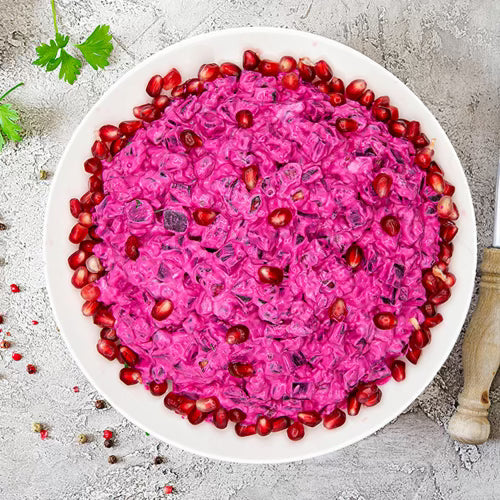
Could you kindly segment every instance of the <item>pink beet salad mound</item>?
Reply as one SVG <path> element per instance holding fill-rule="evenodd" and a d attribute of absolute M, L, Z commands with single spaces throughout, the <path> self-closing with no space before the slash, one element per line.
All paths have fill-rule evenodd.
<path fill-rule="evenodd" d="M 126 383 L 141 382 L 150 388 L 173 383 L 167 406 L 189 416 L 192 424 L 207 418 L 217 424 L 213 409 L 242 410 L 229 418 L 239 424 L 239 436 L 255 433 L 254 423 L 264 416 L 262 424 L 284 416 L 275 426 L 284 428 L 296 420 L 314 426 L 318 417 L 337 413 L 329 428 L 343 424 L 341 408 L 353 415 L 359 411 L 359 403 L 376 404 L 382 395 L 372 382 L 383 383 L 392 375 L 398 380 L 404 378 L 404 362 L 395 360 L 411 350 L 415 363 L 421 349 L 430 339 L 429 328 L 441 320 L 434 307 L 449 297 L 452 275 L 446 272 L 452 245 L 442 240 L 454 224 L 441 215 L 448 208 L 451 220 L 456 210 L 429 178 L 430 173 L 416 164 L 417 147 L 374 116 L 374 109 L 350 98 L 337 101 L 310 83 L 284 87 L 282 78 L 244 69 L 241 74 L 204 82 L 204 92 L 173 99 L 157 119 L 143 124 L 117 154 L 102 160 L 102 199 L 92 212 L 94 251 L 105 271 L 98 274 L 99 304 L 111 312 L 122 359 L 134 373 Z M 302 430 L 293 428 L 290 439 L 300 439 Z M 359 390 L 357 400 L 348 401 L 354 390 Z"/>

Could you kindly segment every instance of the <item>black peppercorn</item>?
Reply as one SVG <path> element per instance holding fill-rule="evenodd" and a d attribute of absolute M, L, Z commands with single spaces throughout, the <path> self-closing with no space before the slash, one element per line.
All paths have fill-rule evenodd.
<path fill-rule="evenodd" d="M 108 463 L 113 464 L 115 464 L 117 461 L 118 460 L 116 456 L 112 455 L 111 454 L 108 458 Z"/>
<path fill-rule="evenodd" d="M 108 439 L 103 442 L 105 443 L 103 443 L 106 448 L 111 448 L 113 445 L 113 440 Z"/>

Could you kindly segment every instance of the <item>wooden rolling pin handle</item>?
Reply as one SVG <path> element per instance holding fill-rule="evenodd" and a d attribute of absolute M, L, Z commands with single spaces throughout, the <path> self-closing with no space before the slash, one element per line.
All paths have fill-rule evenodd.
<path fill-rule="evenodd" d="M 459 405 L 448 426 L 448 431 L 452 438 L 465 443 L 474 444 L 484 443 L 488 438 L 490 431 L 490 425 L 488 420 L 489 396 L 489 390 L 500 363 L 500 249 L 494 248 L 489 248 L 484 251 L 478 304 L 465 335 L 462 352 L 464 377 L 464 387 L 458 398 Z"/>

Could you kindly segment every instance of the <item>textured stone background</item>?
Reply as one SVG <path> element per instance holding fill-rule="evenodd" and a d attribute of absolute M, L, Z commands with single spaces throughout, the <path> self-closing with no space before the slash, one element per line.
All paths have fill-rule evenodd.
<path fill-rule="evenodd" d="M 76 367 L 59 336 L 48 303 L 42 270 L 42 222 L 50 182 L 37 179 L 40 168 L 53 173 L 64 147 L 77 124 L 106 88 L 127 70 L 161 48 L 198 33 L 235 26 L 272 25 L 310 31 L 335 39 L 363 52 L 394 73 L 422 98 L 444 127 L 461 158 L 473 193 L 477 217 L 480 249 L 490 243 L 493 211 L 493 185 L 499 147 L 499 41 L 500 3 L 495 0 L 356 0 L 205 1 L 189 0 L 58 0 L 60 29 L 80 41 L 100 22 L 110 23 L 116 44 L 109 69 L 97 73 L 87 66 L 73 87 L 31 65 L 35 45 L 53 36 L 49 0 L 0 0 L 0 88 L 2 92 L 21 80 L 27 84 L 8 99 L 19 110 L 24 130 L 24 142 L 7 146 L 0 156 L 0 220 L 10 227 L 0 235 L 0 313 L 5 314 L 4 332 L 10 329 L 14 348 L 0 353 L 0 499 L 162 499 L 161 487 L 167 483 L 175 486 L 178 498 L 195 499 L 370 499 L 499 499 L 500 415 L 498 383 L 494 384 L 491 415 L 492 431 L 491 441 L 479 447 L 454 444 L 444 431 L 461 384 L 460 342 L 435 380 L 405 414 L 376 434 L 349 448 L 315 460 L 286 465 L 252 466 L 221 463 L 197 457 L 158 442 L 130 424 L 112 409 L 97 411 L 92 406 L 98 396 Z M 121 461 L 112 467 L 105 462 L 109 451 L 102 447 L 100 434 L 103 428 L 113 428 L 118 436 L 113 451 Z M 48 427 L 50 438 L 44 441 L 29 429 L 34 420 Z M 81 447 L 75 442 L 79 431 L 95 436 L 93 441 Z M 24 370 L 29 361 L 39 366 L 39 373 L 31 377 Z M 14 296 L 8 292 L 8 283 L 18 283 L 23 292 Z M 11 358 L 12 349 L 25 354 L 22 362 L 14 363 Z M 165 465 L 152 466 L 152 458 L 159 454 L 166 458 Z M 76 395 L 71 388 L 77 384 L 81 390 Z M 30 325 L 36 317 L 40 325 Z"/>

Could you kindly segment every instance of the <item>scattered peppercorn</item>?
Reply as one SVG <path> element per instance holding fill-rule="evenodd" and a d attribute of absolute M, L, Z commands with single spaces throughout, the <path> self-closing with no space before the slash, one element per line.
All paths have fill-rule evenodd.
<path fill-rule="evenodd" d="M 79 388 L 78 386 L 74 386 L 73 388 L 73 392 L 77 393 L 79 392 Z"/>
<path fill-rule="evenodd" d="M 113 464 L 115 464 L 118 460 L 116 456 L 112 455 L 111 454 L 108 458 L 108 463 Z"/>
<path fill-rule="evenodd" d="M 79 434 L 78 436 L 78 440 L 80 444 L 83 444 L 87 442 L 88 440 L 87 436 L 84 434 Z"/>
<path fill-rule="evenodd" d="M 18 353 L 14 353 L 12 354 L 12 358 L 14 361 L 18 361 L 22 359 L 22 355 Z"/>
<path fill-rule="evenodd" d="M 10 287 L 12 293 L 16 293 L 20 292 L 20 290 L 18 286 L 19 285 L 13 284 L 11 284 Z"/>
<path fill-rule="evenodd" d="M 48 431 L 43 429 L 40 432 L 40 436 L 42 440 L 45 440 L 48 436 Z"/>
<path fill-rule="evenodd" d="M 32 423 L 32 431 L 37 433 L 41 432 L 43 428 L 41 424 L 39 423 Z"/>
<path fill-rule="evenodd" d="M 158 456 L 154 458 L 154 463 L 155 465 L 159 465 L 163 463 L 163 458 L 160 456 Z"/>
<path fill-rule="evenodd" d="M 110 430 L 107 429 L 103 431 L 103 438 L 107 440 L 111 439 L 113 436 L 113 432 Z"/>
<path fill-rule="evenodd" d="M 9 341 L 3 340 L 1 341 L 0 342 L 0 348 L 7 349 L 9 348 L 11 344 L 10 343 Z"/>
<path fill-rule="evenodd" d="M 106 407 L 106 403 L 102 400 L 97 400 L 96 399 L 95 404 L 96 409 L 104 409 Z"/>
<path fill-rule="evenodd" d="M 106 439 L 103 444 L 106 448 L 110 448 L 112 447 L 114 443 L 113 444 L 113 440 L 109 439 Z"/>
<path fill-rule="evenodd" d="M 0 223 L 0 231 L 6 230 L 7 228 L 7 227 L 4 223 Z"/>
<path fill-rule="evenodd" d="M 31 364 L 28 364 L 26 368 L 27 368 L 27 372 L 30 374 L 32 374 L 36 373 L 37 369 L 35 365 Z"/>
<path fill-rule="evenodd" d="M 39 173 L 40 180 L 46 180 L 48 176 L 48 172 L 45 170 L 41 169 Z"/>
<path fill-rule="evenodd" d="M 38 321 L 34 320 L 32 320 L 32 324 L 34 325 L 38 325 Z"/>
<path fill-rule="evenodd" d="M 167 495 L 172 493 L 173 491 L 173 487 L 169 485 L 165 485 L 163 489 L 165 494 L 167 494 Z"/>

